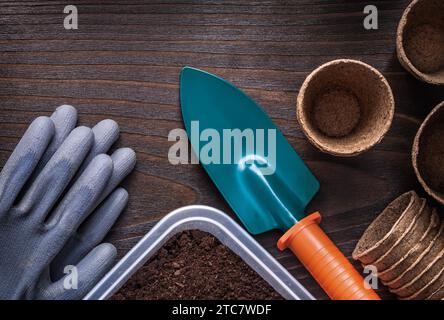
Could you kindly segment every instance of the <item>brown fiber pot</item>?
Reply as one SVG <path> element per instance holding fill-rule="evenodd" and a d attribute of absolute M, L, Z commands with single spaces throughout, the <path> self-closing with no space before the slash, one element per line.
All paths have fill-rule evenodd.
<path fill-rule="evenodd" d="M 415 137 L 412 152 L 412 160 L 415 173 L 419 181 L 427 193 L 443 205 L 444 205 L 444 117 L 444 100 L 434 108 L 426 118 L 420 127 Z"/>
<path fill-rule="evenodd" d="M 417 78 L 431 84 L 444 85 L 444 1 L 440 0 L 414 0 L 406 9 L 400 21 L 397 32 L 397 51 L 398 59 L 405 69 Z"/>
<path fill-rule="evenodd" d="M 297 100 L 297 118 L 303 131 L 311 143 L 324 152 L 339 156 L 355 156 L 367 150 L 379 142 L 384 136 L 390 127 L 394 115 L 395 105 L 392 91 L 387 81 L 379 71 L 367 64 L 360 61 L 345 59 L 340 59 L 329 62 L 317 68 L 306 78 L 300 90 Z"/>

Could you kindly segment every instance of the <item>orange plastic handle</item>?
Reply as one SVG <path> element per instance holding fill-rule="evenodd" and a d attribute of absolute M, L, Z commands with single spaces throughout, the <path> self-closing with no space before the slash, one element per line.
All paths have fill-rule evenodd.
<path fill-rule="evenodd" d="M 380 300 L 380 298 L 372 288 L 366 288 L 363 277 L 361 275 L 328 237 L 319 226 L 321 216 L 319 212 L 315 212 L 300 221 L 285 233 L 278 241 L 278 248 L 282 250 L 290 248 L 332 300 Z"/>

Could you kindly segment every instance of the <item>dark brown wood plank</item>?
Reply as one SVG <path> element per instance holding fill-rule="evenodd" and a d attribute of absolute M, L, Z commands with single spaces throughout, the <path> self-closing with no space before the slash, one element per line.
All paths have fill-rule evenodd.
<path fill-rule="evenodd" d="M 399 19 L 409 0 L 386 0 L 372 1 L 380 9 L 380 30 L 368 31 L 362 27 L 363 9 L 367 1 L 328 0 L 262 1 L 134 0 L 126 1 L 98 0 L 79 0 L 79 31 L 63 30 L 63 8 L 70 1 L 0 1 L 0 169 L 31 120 L 38 115 L 51 113 L 57 105 L 72 104 L 79 109 L 81 124 L 92 125 L 109 116 L 120 123 L 122 135 L 115 147 L 128 146 L 136 150 L 139 159 L 136 170 L 124 183 L 131 196 L 130 204 L 110 234 L 109 240 L 116 245 L 121 257 L 164 215 L 177 207 L 197 203 L 210 205 L 233 214 L 203 170 L 197 165 L 173 166 L 168 162 L 167 153 L 171 143 L 166 140 L 170 129 L 183 127 L 178 100 L 178 75 L 184 64 L 199 67 L 224 77 L 247 92 L 263 106 L 320 180 L 322 188 L 308 209 L 324 212 L 323 227 L 349 258 L 359 236 L 387 203 L 402 192 L 414 188 L 421 191 L 411 169 L 410 156 L 412 140 L 421 121 L 436 103 L 444 99 L 444 90 L 421 83 L 405 72 L 395 57 L 395 33 Z M 295 101 L 299 88 L 307 75 L 320 64 L 336 58 L 352 58 L 362 60 L 376 67 L 385 74 L 394 91 L 397 107 L 393 126 L 381 144 L 361 156 L 349 159 L 337 158 L 321 153 L 310 144 L 301 132 L 295 117 Z M 324 294 L 290 252 L 278 252 L 275 245 L 280 233 L 271 232 L 255 237 L 318 298 L 326 298 Z M 391 297 L 383 290 L 384 297 Z"/>

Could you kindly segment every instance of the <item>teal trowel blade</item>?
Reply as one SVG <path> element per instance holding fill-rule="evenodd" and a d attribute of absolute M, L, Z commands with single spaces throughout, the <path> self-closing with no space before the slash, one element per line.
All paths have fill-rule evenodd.
<path fill-rule="evenodd" d="M 318 181 L 261 107 L 248 96 L 226 80 L 204 71 L 189 67 L 184 67 L 180 76 L 180 100 L 184 124 L 194 152 L 200 156 L 199 160 L 223 196 L 246 227 L 250 233 L 256 234 L 275 229 L 287 230 L 305 216 L 305 208 L 319 189 Z M 234 133 L 240 133 L 240 140 L 236 140 Z"/>

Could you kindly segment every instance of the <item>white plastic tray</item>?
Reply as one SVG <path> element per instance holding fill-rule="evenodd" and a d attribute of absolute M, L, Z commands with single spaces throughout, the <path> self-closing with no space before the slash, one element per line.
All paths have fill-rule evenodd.
<path fill-rule="evenodd" d="M 110 297 L 142 266 L 174 235 L 185 230 L 201 230 L 211 234 L 240 257 L 268 283 L 285 299 L 306 300 L 314 300 L 313 296 L 259 244 L 242 228 L 226 214 L 216 209 L 205 206 L 196 205 L 180 208 L 170 213 L 160 221 L 122 258 L 86 296 L 84 300 L 102 300 Z"/>

